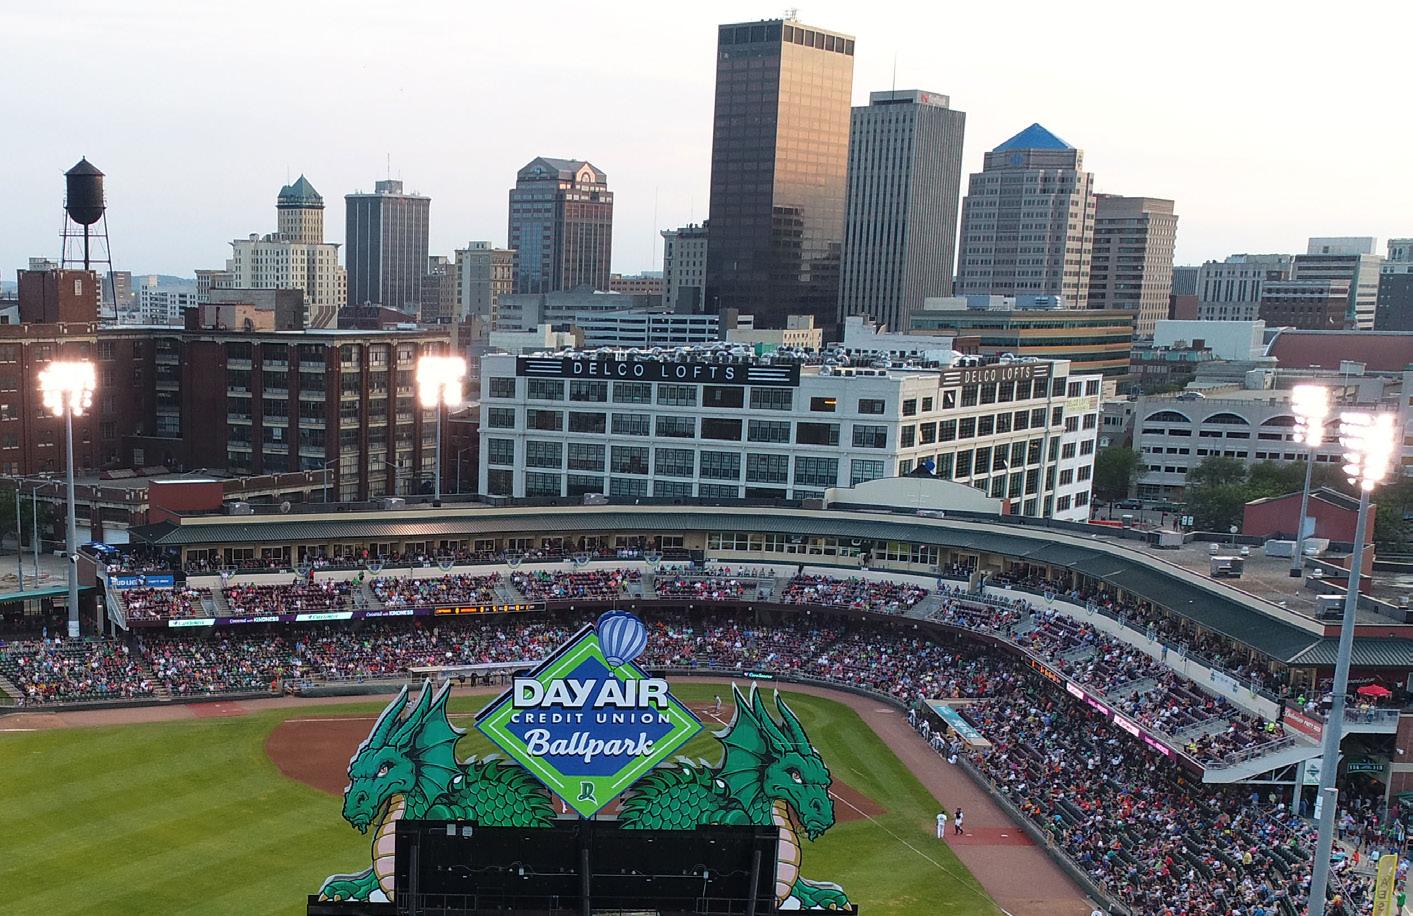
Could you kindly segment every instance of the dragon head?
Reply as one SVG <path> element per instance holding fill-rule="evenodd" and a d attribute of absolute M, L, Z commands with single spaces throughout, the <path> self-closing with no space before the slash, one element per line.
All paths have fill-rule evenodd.
<path fill-rule="evenodd" d="M 372 730 L 351 759 L 348 769 L 350 781 L 344 792 L 343 816 L 353 826 L 365 834 L 383 808 L 398 794 L 409 797 L 409 814 L 431 803 L 460 775 L 454 753 L 456 743 L 464 733 L 448 721 L 445 708 L 451 686 L 449 682 L 434 693 L 428 680 L 423 686 L 415 707 L 404 717 L 409 692 L 405 686 L 378 718 Z"/>
<path fill-rule="evenodd" d="M 733 684 L 734 718 L 725 731 L 717 734 L 725 747 L 725 755 L 718 778 L 733 795 L 749 809 L 783 800 L 811 840 L 816 839 L 834 824 L 834 805 L 829 790 L 832 781 L 828 770 L 818 753 L 812 746 L 797 717 L 776 691 L 775 704 L 781 720 L 778 724 L 767 710 L 753 684 L 748 699 Z"/>

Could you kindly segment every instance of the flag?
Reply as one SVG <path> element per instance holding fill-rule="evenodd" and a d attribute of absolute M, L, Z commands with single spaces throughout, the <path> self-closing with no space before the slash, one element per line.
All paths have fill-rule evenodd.
<path fill-rule="evenodd" d="M 1386 853 L 1379 859 L 1374 894 L 1373 916 L 1394 916 L 1393 903 L 1396 886 L 1397 871 L 1399 856 L 1391 853 Z"/>

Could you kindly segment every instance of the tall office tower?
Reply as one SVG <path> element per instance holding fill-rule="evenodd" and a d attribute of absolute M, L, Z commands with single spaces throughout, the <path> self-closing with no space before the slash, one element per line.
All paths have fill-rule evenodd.
<path fill-rule="evenodd" d="M 472 318 L 479 318 L 488 330 L 495 322 L 501 297 L 512 294 L 514 289 L 516 250 L 495 248 L 489 241 L 472 241 L 464 248 L 455 250 L 456 294 L 457 308 L 455 314 L 456 320 L 462 321 Z"/>
<path fill-rule="evenodd" d="M 421 284 L 428 262 L 430 197 L 404 193 L 403 182 L 396 180 L 375 181 L 375 192 L 346 194 L 346 261 L 348 276 L 348 304 L 372 303 L 403 311 L 414 310 L 420 299 Z"/>
<path fill-rule="evenodd" d="M 1371 237 L 1353 237 L 1325 238 L 1309 238 L 1306 254 L 1295 256 L 1290 277 L 1295 281 L 1323 281 L 1348 282 L 1348 301 L 1343 325 L 1344 329 L 1373 330 L 1377 307 L 1379 280 L 1383 257 L 1374 253 L 1377 241 Z"/>
<path fill-rule="evenodd" d="M 1293 259 L 1291 255 L 1273 254 L 1238 254 L 1227 257 L 1224 261 L 1206 261 L 1199 269 L 1196 288 L 1198 299 L 1197 319 L 1205 321 L 1249 321 L 1258 320 L 1264 284 L 1268 282 L 1282 282 L 1290 279 Z"/>
<path fill-rule="evenodd" d="M 517 172 L 516 187 L 509 192 L 509 248 L 517 251 L 514 293 L 543 293 L 570 289 L 586 285 L 596 290 L 608 290 L 612 245 L 613 194 L 607 188 L 606 173 L 586 161 L 538 157 Z"/>
<path fill-rule="evenodd" d="M 1196 296 L 1198 278 L 1201 267 L 1197 266 L 1182 266 L 1173 266 L 1171 278 L 1172 294 L 1182 296 Z"/>
<path fill-rule="evenodd" d="M 1379 330 L 1413 331 L 1413 238 L 1394 238 L 1387 241 L 1388 255 L 1381 267 L 1374 329 Z"/>
<path fill-rule="evenodd" d="M 1099 309 L 1124 309 L 1136 313 L 1136 336 L 1151 338 L 1158 320 L 1167 319 L 1173 280 L 1173 262 L 1177 222 L 1173 200 L 1101 194 L 1095 194 L 1096 203 L 1091 273 L 1087 307 Z"/>
<path fill-rule="evenodd" d="M 850 109 L 855 45 L 853 37 L 823 30 L 788 19 L 719 26 L 710 195 L 710 227 L 705 310 L 719 313 L 728 308 L 755 315 L 758 327 L 784 328 L 790 315 L 814 315 L 821 326 L 833 324 L 837 313 L 839 268 L 843 236 Z"/>
<path fill-rule="evenodd" d="M 967 196 L 963 203 L 960 251 L 956 289 L 958 294 L 1061 295 L 1067 308 L 1085 308 L 1090 277 L 1095 211 L 1092 173 L 1083 171 L 1083 154 L 1040 125 L 1035 123 L 984 155 L 983 172 L 971 174 Z"/>
<path fill-rule="evenodd" d="M 327 328 L 335 325 L 339 308 L 346 298 L 346 274 L 338 263 L 338 245 L 324 242 L 322 236 L 323 199 L 302 175 L 294 184 L 282 187 L 277 199 L 278 231 L 264 236 L 254 235 L 232 242 L 232 256 L 227 262 L 225 271 L 204 271 L 206 284 L 198 287 L 198 295 L 208 295 L 211 288 L 276 289 L 297 289 L 302 291 L 307 312 L 306 323 L 309 328 Z"/>
<path fill-rule="evenodd" d="M 706 265 L 708 246 L 708 224 L 692 224 L 676 229 L 660 231 L 664 240 L 663 259 L 663 306 L 673 313 L 698 313 L 703 311 L 706 285 Z"/>
<path fill-rule="evenodd" d="M 896 330 L 906 330 L 909 313 L 921 308 L 925 298 L 951 295 L 955 257 L 965 113 L 950 108 L 947 95 L 917 90 L 871 92 L 869 105 L 853 108 L 849 144 L 845 228 L 840 281 L 839 320 L 851 315 L 865 315 Z"/>

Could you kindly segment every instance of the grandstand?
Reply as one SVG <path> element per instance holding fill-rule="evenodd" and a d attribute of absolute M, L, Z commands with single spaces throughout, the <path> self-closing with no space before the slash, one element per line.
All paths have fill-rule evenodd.
<path fill-rule="evenodd" d="M 704 510 L 685 515 L 650 506 L 480 510 L 474 517 L 365 514 L 336 516 L 179 519 L 140 531 L 145 543 L 99 581 L 137 569 L 173 571 L 173 589 L 106 587 L 104 601 L 119 638 L 59 646 L 26 640 L 0 649 L 0 686 L 31 707 L 83 702 L 169 701 L 408 679 L 414 670 L 491 670 L 542 657 L 605 608 L 632 608 L 654 629 L 644 666 L 673 674 L 714 673 L 810 682 L 865 692 L 910 705 L 953 702 L 990 747 L 971 750 L 979 774 L 1116 906 L 1136 912 L 1226 912 L 1233 904 L 1285 914 L 1300 911 L 1309 822 L 1301 818 L 1302 762 L 1318 757 L 1318 691 L 1333 635 L 1322 625 L 1271 600 L 1195 574 L 1123 540 L 1082 538 L 1025 524 L 977 523 L 861 512 L 812 513 L 791 518 L 767 511 Z M 1400 622 L 1356 635 L 1356 678 L 1389 685 L 1394 694 L 1381 708 L 1360 710 L 1348 730 L 1391 751 L 1412 658 Z M 1396 810 L 1386 790 L 1365 816 L 1385 819 Z M 1357 908 L 1368 894 L 1352 874 L 1343 887 Z"/>

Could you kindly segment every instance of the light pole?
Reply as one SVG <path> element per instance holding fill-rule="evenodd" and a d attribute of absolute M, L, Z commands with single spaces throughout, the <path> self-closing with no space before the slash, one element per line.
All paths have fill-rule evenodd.
<path fill-rule="evenodd" d="M 1308 448 L 1306 472 L 1289 577 L 1300 578 L 1303 571 L 1303 550 L 1304 530 L 1316 453 L 1324 438 L 1325 424 L 1329 411 L 1329 391 L 1323 385 L 1297 385 L 1292 390 L 1291 406 L 1296 420 L 1293 440 Z"/>
<path fill-rule="evenodd" d="M 323 500 L 326 505 L 329 501 L 329 483 L 330 467 L 339 461 L 339 458 L 334 458 L 322 463 L 323 479 Z"/>
<path fill-rule="evenodd" d="M 461 356 L 428 355 L 420 357 L 417 367 L 417 381 L 421 406 L 425 408 L 436 408 L 436 430 L 434 506 L 441 506 L 441 472 L 442 406 L 458 407 L 462 400 L 462 382 L 466 374 L 466 360 Z"/>
<path fill-rule="evenodd" d="M 91 405 L 96 379 L 94 364 L 88 360 L 52 361 L 39 375 L 38 379 L 45 407 L 55 417 L 64 417 L 66 430 L 67 502 L 68 604 L 68 637 L 76 640 L 80 634 L 78 598 L 76 505 L 74 478 L 73 417 L 84 413 Z"/>
<path fill-rule="evenodd" d="M 1340 441 L 1345 453 L 1344 469 L 1350 482 L 1359 485 L 1360 499 L 1329 710 L 1324 727 L 1318 802 L 1321 806 L 1308 909 L 1310 916 L 1323 916 L 1333 837 L 1337 792 L 1334 787 L 1340 747 L 1344 729 L 1345 693 L 1347 689 L 1363 556 L 1372 489 L 1387 473 L 1391 464 L 1395 441 L 1395 416 L 1389 413 L 1342 412 L 1340 418 Z"/>

